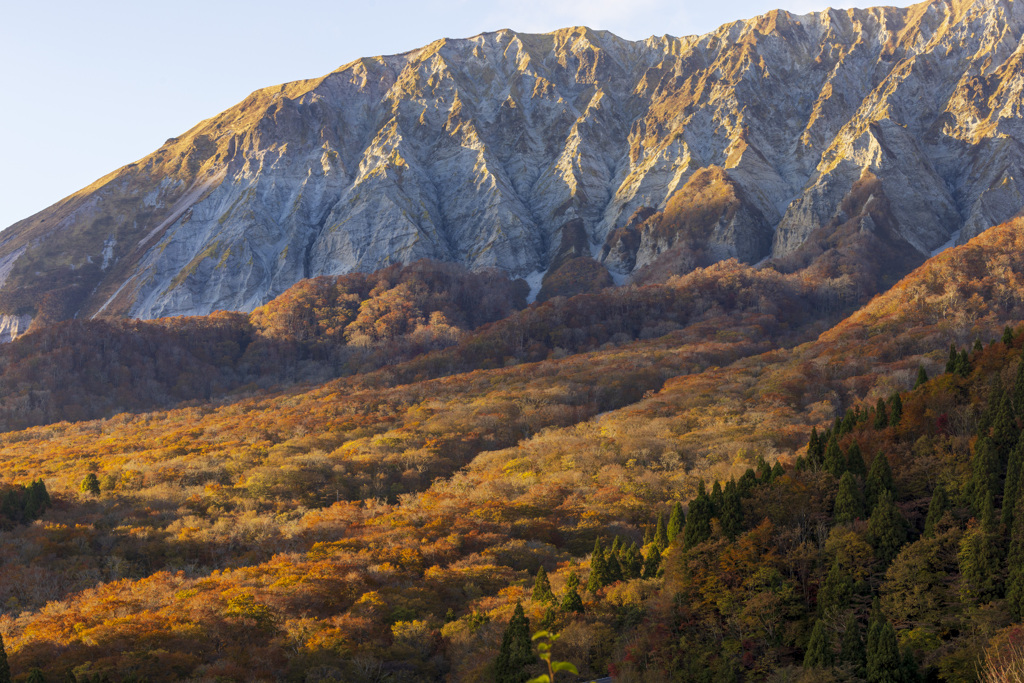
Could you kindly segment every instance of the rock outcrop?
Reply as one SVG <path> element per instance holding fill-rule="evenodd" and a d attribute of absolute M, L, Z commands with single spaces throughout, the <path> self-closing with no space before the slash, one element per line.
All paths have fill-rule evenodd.
<path fill-rule="evenodd" d="M 856 182 L 869 173 L 883 187 L 901 243 L 926 255 L 957 236 L 963 241 L 1021 211 L 1024 175 L 1024 4 L 1010 0 L 935 0 L 904 9 L 835 10 L 799 16 L 780 11 L 723 26 L 708 35 L 631 41 L 581 27 L 536 36 L 505 30 L 461 40 L 441 40 L 406 54 L 357 60 L 322 78 L 268 88 L 167 143 L 160 150 L 3 232 L 0 248 L 0 313 L 17 316 L 127 315 L 142 318 L 256 308 L 304 277 L 364 270 L 427 257 L 539 279 L 559 256 L 563 226 L 573 225 L 573 254 L 591 273 L 596 258 L 618 282 L 681 244 L 711 260 L 735 257 L 748 262 L 791 254 L 814 232 L 842 221 L 841 206 Z M 580 235 L 591 253 L 578 255 Z"/>

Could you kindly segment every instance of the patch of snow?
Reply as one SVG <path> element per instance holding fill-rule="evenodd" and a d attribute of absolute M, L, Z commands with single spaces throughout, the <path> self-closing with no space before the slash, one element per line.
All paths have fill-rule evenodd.
<path fill-rule="evenodd" d="M 534 303 L 542 286 L 543 277 L 549 272 L 546 269 L 542 271 L 535 271 L 524 278 L 530 288 L 527 298 L 527 303 Z"/>
<path fill-rule="evenodd" d="M 950 240 L 941 246 L 931 252 L 931 257 L 933 257 L 952 247 L 956 246 L 962 232 L 958 230 L 952 234 Z"/>

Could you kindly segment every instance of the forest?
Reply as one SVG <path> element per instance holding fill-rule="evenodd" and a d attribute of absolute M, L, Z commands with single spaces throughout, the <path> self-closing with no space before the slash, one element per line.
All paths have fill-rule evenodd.
<path fill-rule="evenodd" d="M 919 264 L 857 270 L 850 265 L 878 245 L 853 232 L 782 262 L 753 267 L 732 260 L 617 288 L 598 282 L 587 291 L 527 305 L 524 282 L 429 262 L 301 283 L 251 314 L 223 313 L 197 319 L 68 321 L 40 328 L 0 349 L 0 635 L 0 675 L 19 681 L 518 681 L 547 672 L 538 645 L 579 672 L 558 672 L 555 680 L 679 681 L 1005 681 L 1024 672 L 1024 438 L 1024 223 L 1016 220 Z M 529 641 L 540 630 L 556 637 Z"/>

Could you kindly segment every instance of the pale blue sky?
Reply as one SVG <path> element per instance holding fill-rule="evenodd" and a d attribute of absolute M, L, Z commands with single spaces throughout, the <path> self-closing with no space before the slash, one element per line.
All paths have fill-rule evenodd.
<path fill-rule="evenodd" d="M 155 150 L 166 139 L 231 106 L 259 87 L 322 75 L 358 57 L 403 52 L 443 37 L 465 37 L 501 28 L 541 32 L 571 25 L 585 25 L 634 39 L 663 34 L 682 35 L 706 32 L 728 21 L 758 15 L 778 6 L 799 13 L 823 9 L 830 3 L 813 0 L 744 0 L 735 2 L 680 0 L 444 0 L 369 2 L 303 0 L 230 2 L 188 0 L 160 3 L 132 0 L 0 1 L 0 229 L 34 213 L 106 174 Z M 905 0 L 883 3 L 909 6 Z"/>

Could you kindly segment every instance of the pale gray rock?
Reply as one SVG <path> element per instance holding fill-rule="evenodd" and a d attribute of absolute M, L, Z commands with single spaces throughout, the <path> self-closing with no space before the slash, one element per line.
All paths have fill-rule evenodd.
<path fill-rule="evenodd" d="M 262 90 L 168 143 L 155 153 L 7 230 L 0 251 L 0 312 L 19 312 L 59 281 L 83 293 L 79 315 L 166 316 L 253 309 L 307 276 L 365 271 L 426 257 L 460 263 L 470 268 L 501 267 L 516 277 L 545 272 L 555 257 L 564 224 L 579 218 L 595 256 L 621 281 L 674 245 L 673 235 L 622 231 L 638 209 L 661 210 L 695 173 L 712 166 L 724 170 L 741 205 L 709 227 L 706 250 L 714 259 L 737 258 L 750 263 L 791 253 L 842 215 L 841 206 L 859 180 L 873 175 L 888 198 L 896 233 L 923 256 L 957 236 L 963 241 L 1021 212 L 1024 171 L 1024 4 L 1010 0 L 934 1 L 903 9 L 833 10 L 800 16 L 781 11 L 726 25 L 704 36 L 627 41 L 606 32 L 576 27 L 541 36 L 503 30 L 463 40 L 441 40 L 406 54 L 357 60 L 322 78 Z"/>

